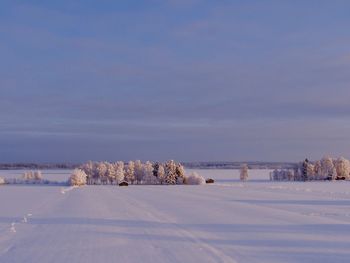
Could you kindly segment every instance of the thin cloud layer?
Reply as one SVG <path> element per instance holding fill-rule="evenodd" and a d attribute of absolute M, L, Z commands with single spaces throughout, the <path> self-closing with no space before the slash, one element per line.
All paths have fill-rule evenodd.
<path fill-rule="evenodd" d="M 82 1 L 39 4 L 35 1 L 24 4 L 4 0 L 1 5 L 0 20 L 0 151 L 1 161 L 71 161 L 129 159 L 174 159 L 190 161 L 205 160 L 298 160 L 305 157 L 319 158 L 324 154 L 347 155 L 350 109 L 348 102 L 350 77 L 350 36 L 347 30 L 350 20 L 346 11 L 350 6 L 346 1 L 310 3 L 286 1 L 248 2 L 186 1 L 129 1 L 125 3 L 106 1 L 86 4 Z"/>

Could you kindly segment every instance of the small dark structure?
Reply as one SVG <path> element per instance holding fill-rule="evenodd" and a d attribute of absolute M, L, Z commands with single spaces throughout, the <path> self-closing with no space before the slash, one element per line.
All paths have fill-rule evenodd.
<path fill-rule="evenodd" d="M 338 177 L 334 180 L 346 180 L 346 178 L 344 177 Z"/>
<path fill-rule="evenodd" d="M 210 179 L 206 179 L 206 183 L 209 184 L 210 184 L 214 183 L 214 179 L 208 178 Z"/>
<path fill-rule="evenodd" d="M 120 183 L 119 182 L 119 186 L 128 186 L 128 183 L 124 181 Z"/>

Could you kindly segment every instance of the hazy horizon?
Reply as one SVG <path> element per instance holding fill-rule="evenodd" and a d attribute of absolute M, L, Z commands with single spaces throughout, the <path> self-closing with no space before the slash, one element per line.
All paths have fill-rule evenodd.
<path fill-rule="evenodd" d="M 90 160 L 162 160 L 172 159 L 183 161 L 244 161 L 249 160 L 294 162 L 308 158 L 314 160 L 326 155 L 350 157 L 350 87 L 350 32 L 349 1 L 204 1 L 199 0 L 103 1 L 75 1 L 43 2 L 32 0 L 24 2 L 4 0 L 0 4 L 0 126 L 0 162 L 72 163 Z"/>

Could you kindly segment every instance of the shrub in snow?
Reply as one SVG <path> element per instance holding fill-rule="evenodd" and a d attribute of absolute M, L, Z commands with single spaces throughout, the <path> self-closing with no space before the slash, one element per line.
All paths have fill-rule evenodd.
<path fill-rule="evenodd" d="M 204 178 L 197 173 L 196 172 L 192 172 L 189 176 L 185 178 L 184 182 L 189 185 L 201 185 L 206 184 L 206 182 Z"/>
<path fill-rule="evenodd" d="M 83 170 L 79 169 L 74 169 L 68 181 L 70 185 L 74 186 L 78 186 L 85 185 L 86 183 L 87 176 L 85 172 Z"/>
<path fill-rule="evenodd" d="M 243 164 L 241 167 L 240 172 L 240 180 L 242 181 L 246 181 L 248 178 L 248 166 L 247 164 Z"/>
<path fill-rule="evenodd" d="M 1 177 L 0 178 L 0 185 L 4 185 L 5 183 L 5 179 Z"/>

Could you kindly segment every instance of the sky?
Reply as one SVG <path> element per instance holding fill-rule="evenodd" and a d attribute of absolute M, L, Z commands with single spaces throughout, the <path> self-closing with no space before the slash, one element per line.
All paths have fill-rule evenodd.
<path fill-rule="evenodd" d="M 81 162 L 89 160 L 159 160 L 174 159 L 180 161 L 298 161 L 307 157 L 313 160 L 326 155 L 350 157 L 350 0 L 300 0 L 252 1 L 226 0 L 166 0 L 90 1 L 86 0 L 36 1 L 1 0 L 0 5 L 0 162 Z"/>

